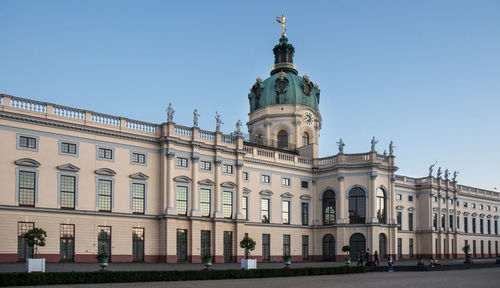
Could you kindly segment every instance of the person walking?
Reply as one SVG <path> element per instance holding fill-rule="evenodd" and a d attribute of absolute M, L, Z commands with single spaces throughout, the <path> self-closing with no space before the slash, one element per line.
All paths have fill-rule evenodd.
<path fill-rule="evenodd" d="M 379 266 L 379 255 L 377 250 L 375 250 L 374 255 L 374 259 L 376 266 Z"/>
<path fill-rule="evenodd" d="M 362 250 L 358 250 L 357 256 L 358 258 L 357 266 L 363 266 L 363 252 Z"/>
<path fill-rule="evenodd" d="M 393 259 L 391 255 L 389 255 L 387 260 L 389 268 L 388 272 L 393 272 Z"/>

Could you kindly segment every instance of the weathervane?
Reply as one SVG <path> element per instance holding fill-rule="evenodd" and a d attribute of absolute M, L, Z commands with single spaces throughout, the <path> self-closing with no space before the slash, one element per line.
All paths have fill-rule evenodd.
<path fill-rule="evenodd" d="M 288 20 L 284 15 L 283 13 L 281 16 L 277 16 L 276 19 L 277 22 L 281 24 L 282 28 L 282 32 L 281 36 L 284 37 L 286 37 L 286 27 L 285 29 L 286 21 Z"/>

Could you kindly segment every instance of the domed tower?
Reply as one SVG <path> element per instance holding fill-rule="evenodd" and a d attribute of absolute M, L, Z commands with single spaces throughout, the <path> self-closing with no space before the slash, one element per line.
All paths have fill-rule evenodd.
<path fill-rule="evenodd" d="M 250 107 L 249 120 L 247 124 L 251 142 L 280 149 L 296 151 L 301 155 L 309 157 L 318 157 L 318 139 L 321 126 L 321 118 L 319 110 L 320 88 L 310 80 L 308 75 L 298 76 L 297 67 L 292 63 L 295 50 L 292 44 L 289 43 L 284 30 L 278 43 L 273 50 L 275 61 L 270 73 L 270 77 L 264 80 L 257 78 L 248 95 Z"/>

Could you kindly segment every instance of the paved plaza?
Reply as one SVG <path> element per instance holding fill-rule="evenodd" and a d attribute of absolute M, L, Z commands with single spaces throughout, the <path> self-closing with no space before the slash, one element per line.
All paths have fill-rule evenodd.
<path fill-rule="evenodd" d="M 294 287 L 321 288 L 325 287 L 374 288 L 401 287 L 407 288 L 438 287 L 469 288 L 498 287 L 500 279 L 500 267 L 498 268 L 489 268 L 445 271 L 423 272 L 376 272 L 356 274 L 297 277 L 275 278 L 251 279 L 218 280 L 200 281 L 158 282 L 136 283 L 97 284 L 81 285 L 62 285 L 58 287 L 145 287 L 165 287 L 188 288 L 195 287 L 218 288 L 235 287 L 242 288 L 269 287 L 278 288 L 283 287 L 287 288 Z M 50 287 L 48 286 L 37 286 L 40 287 Z"/>

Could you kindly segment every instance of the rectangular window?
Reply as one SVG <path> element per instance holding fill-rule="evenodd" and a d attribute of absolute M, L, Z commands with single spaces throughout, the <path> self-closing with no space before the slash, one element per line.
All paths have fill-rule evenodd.
<path fill-rule="evenodd" d="M 468 233 L 468 217 L 464 217 L 464 232 L 467 233 Z"/>
<path fill-rule="evenodd" d="M 402 194 L 396 194 L 396 200 L 402 200 Z"/>
<path fill-rule="evenodd" d="M 483 204 L 480 204 L 479 207 L 480 210 L 483 210 L 484 208 Z"/>
<path fill-rule="evenodd" d="M 414 257 L 414 240 L 415 239 L 411 238 L 409 240 L 409 257 L 412 258 Z"/>
<path fill-rule="evenodd" d="M 262 234 L 262 257 L 263 261 L 269 261 L 270 259 L 270 234 Z"/>
<path fill-rule="evenodd" d="M 111 235 L 111 226 L 98 226 L 98 253 L 105 253 L 111 260 L 111 246 Z"/>
<path fill-rule="evenodd" d="M 61 154 L 65 154 L 76 155 L 77 153 L 77 146 L 75 143 L 61 142 L 60 150 Z"/>
<path fill-rule="evenodd" d="M 199 256 L 203 257 L 207 256 L 211 256 L 211 231 L 209 230 L 201 230 L 201 252 L 200 250 L 201 255 Z"/>
<path fill-rule="evenodd" d="M 484 240 L 480 240 L 480 247 L 481 257 L 484 257 Z"/>
<path fill-rule="evenodd" d="M 437 230 L 437 213 L 433 213 L 433 226 L 434 230 Z"/>
<path fill-rule="evenodd" d="M 446 203 L 446 199 L 444 198 L 443 197 L 441 202 L 444 204 Z"/>
<path fill-rule="evenodd" d="M 243 196 L 242 203 L 242 211 L 243 217 L 244 219 L 248 219 L 248 196 Z"/>
<path fill-rule="evenodd" d="M 145 237 L 144 228 L 132 228 L 132 247 L 133 261 L 136 262 L 144 262 L 144 247 Z"/>
<path fill-rule="evenodd" d="M 177 252 L 177 261 L 180 262 L 186 262 L 187 260 L 187 237 L 188 237 L 186 229 L 177 229 L 177 234 L 176 238 L 177 242 L 176 248 Z"/>
<path fill-rule="evenodd" d="M 290 224 L 290 201 L 286 200 L 285 200 L 283 201 L 282 202 L 282 218 L 283 224 Z"/>
<path fill-rule="evenodd" d="M 304 260 L 308 260 L 309 256 L 309 236 L 307 235 L 302 235 L 302 259 Z"/>
<path fill-rule="evenodd" d="M 222 172 L 226 174 L 233 174 L 233 165 L 223 164 L 222 167 Z"/>
<path fill-rule="evenodd" d="M 188 187 L 184 186 L 176 186 L 176 206 L 178 215 L 187 215 L 187 209 Z"/>
<path fill-rule="evenodd" d="M 250 180 L 249 179 L 249 177 L 248 172 L 242 172 L 242 179 L 246 181 Z"/>
<path fill-rule="evenodd" d="M 290 185 L 290 178 L 286 178 L 284 176 L 281 180 L 282 184 L 281 182 L 282 186 L 286 186 L 289 187 Z"/>
<path fill-rule="evenodd" d="M 308 205 L 310 203 L 302 202 L 301 205 L 302 224 L 303 225 L 308 225 L 309 219 L 309 212 Z"/>
<path fill-rule="evenodd" d="M 289 234 L 284 234 L 283 237 L 283 255 L 285 256 L 289 256 L 291 255 L 291 251 L 290 249 L 291 245 L 290 244 L 291 238 Z"/>
<path fill-rule="evenodd" d="M 186 158 L 181 157 L 177 157 L 176 161 L 177 167 L 182 167 L 187 168 L 188 166 L 188 159 Z"/>
<path fill-rule="evenodd" d="M 499 241 L 495 241 L 495 254 L 498 256 L 499 255 L 498 242 Z"/>
<path fill-rule="evenodd" d="M 264 198 L 262 198 L 261 201 L 261 215 L 262 223 L 270 223 L 269 214 L 270 199 Z"/>
<path fill-rule="evenodd" d="M 35 206 L 35 188 L 36 182 L 35 184 L 36 173 L 27 171 L 19 171 L 18 192 L 19 190 L 19 205 L 24 206 Z"/>
<path fill-rule="evenodd" d="M 98 205 L 99 211 L 104 211 L 109 212 L 111 211 L 112 195 L 112 182 L 111 180 L 107 180 L 99 179 L 98 182 Z"/>
<path fill-rule="evenodd" d="M 408 200 L 409 202 L 413 202 L 413 196 L 412 195 L 408 195 Z"/>
<path fill-rule="evenodd" d="M 409 213 L 408 216 L 409 230 L 412 231 L 413 231 L 413 213 Z"/>
<path fill-rule="evenodd" d="M 132 156 L 131 162 L 135 164 L 145 164 L 146 162 L 146 155 L 142 153 L 139 153 L 133 152 L 131 158 Z"/>
<path fill-rule="evenodd" d="M 491 234 L 491 221 L 489 218 L 487 221 L 487 230 L 488 234 Z"/>
<path fill-rule="evenodd" d="M 487 211 L 491 211 L 491 206 L 489 205 L 487 205 Z"/>
<path fill-rule="evenodd" d="M 473 240 L 473 257 L 477 257 L 477 251 L 476 244 L 476 240 Z"/>
<path fill-rule="evenodd" d="M 496 219 L 494 222 L 494 227 L 495 235 L 498 235 L 498 222 Z"/>
<path fill-rule="evenodd" d="M 484 219 L 480 219 L 480 233 L 483 234 L 484 234 Z"/>
<path fill-rule="evenodd" d="M 463 207 L 466 208 L 468 207 L 468 203 L 466 202 L 464 202 Z"/>
<path fill-rule="evenodd" d="M 232 218 L 232 201 L 232 192 L 230 191 L 223 191 L 223 212 L 224 218 Z"/>
<path fill-rule="evenodd" d="M 307 181 L 301 181 L 301 188 L 305 189 L 309 189 L 309 182 Z"/>
<path fill-rule="evenodd" d="M 489 239 L 488 244 L 488 257 L 492 258 L 490 257 L 492 257 L 491 248 L 491 242 Z"/>
<path fill-rule="evenodd" d="M 204 217 L 210 217 L 211 211 L 211 190 L 203 188 L 200 188 L 200 208 L 201 216 Z"/>
<path fill-rule="evenodd" d="M 437 196 L 434 196 L 433 199 L 434 202 L 438 202 L 438 200 Z"/>
<path fill-rule="evenodd" d="M 268 175 L 261 175 L 261 183 L 270 183 L 270 176 Z"/>
<path fill-rule="evenodd" d="M 36 150 L 37 148 L 37 144 L 36 142 L 37 138 L 33 137 L 23 136 L 19 136 L 19 147 L 24 148 L 26 148 L 32 150 Z"/>
<path fill-rule="evenodd" d="M 60 178 L 60 205 L 62 209 L 74 209 L 75 207 L 75 188 L 76 178 L 75 176 L 61 175 Z"/>
<path fill-rule="evenodd" d="M 33 255 L 34 251 L 32 246 L 28 246 L 24 237 L 25 233 L 34 228 L 34 223 L 32 222 L 18 222 L 18 260 L 23 261 L 24 261 L 28 258 L 33 258 Z"/>
<path fill-rule="evenodd" d="M 459 230 L 460 230 L 460 218 L 458 215 L 456 218 L 456 229 Z"/>
<path fill-rule="evenodd" d="M 100 147 L 99 149 L 98 147 L 98 159 L 102 159 L 111 160 L 113 159 L 113 150 L 108 148 L 104 148 Z"/>
<path fill-rule="evenodd" d="M 398 258 L 401 259 L 402 259 L 402 238 L 397 238 L 397 248 Z"/>
<path fill-rule="evenodd" d="M 209 161 L 200 161 L 200 169 L 203 171 L 211 171 L 212 169 L 212 163 Z"/>
<path fill-rule="evenodd" d="M 397 229 L 400 230 L 402 229 L 402 212 L 397 212 Z"/>
<path fill-rule="evenodd" d="M 132 183 L 132 209 L 133 213 L 140 214 L 144 214 L 145 210 L 145 184 L 139 183 Z"/>
<path fill-rule="evenodd" d="M 460 207 L 460 202 L 458 199 L 456 202 L 456 206 L 459 207 Z"/>
<path fill-rule="evenodd" d="M 449 215 L 449 229 L 451 230 L 455 229 L 453 227 L 454 224 L 453 221 L 454 217 L 453 215 Z"/>
<path fill-rule="evenodd" d="M 225 263 L 232 262 L 233 262 L 233 241 L 232 232 L 230 231 L 224 231 L 223 247 L 224 261 Z"/>
<path fill-rule="evenodd" d="M 442 214 L 441 217 L 441 229 L 444 230 L 446 229 L 446 218 L 444 214 Z"/>
<path fill-rule="evenodd" d="M 474 210 L 476 208 L 476 204 L 474 203 L 472 203 L 471 206 Z"/>
<path fill-rule="evenodd" d="M 472 218 L 472 233 L 476 233 L 476 218 Z"/>
<path fill-rule="evenodd" d="M 74 225 L 72 224 L 61 224 L 60 227 L 60 261 L 74 261 L 74 245 L 75 241 L 74 236 L 75 238 L 74 229 Z"/>

